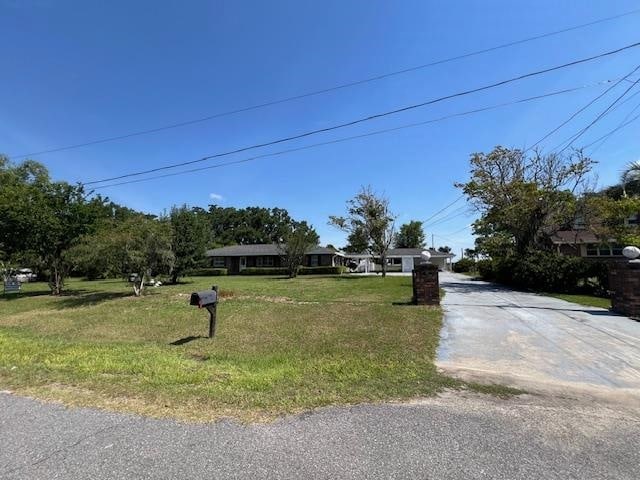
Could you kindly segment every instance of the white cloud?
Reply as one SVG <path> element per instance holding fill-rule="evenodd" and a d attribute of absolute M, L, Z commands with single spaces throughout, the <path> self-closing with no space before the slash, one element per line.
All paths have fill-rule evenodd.
<path fill-rule="evenodd" d="M 210 193 L 209 196 L 210 200 L 221 201 L 225 198 L 221 195 L 216 193 Z"/>

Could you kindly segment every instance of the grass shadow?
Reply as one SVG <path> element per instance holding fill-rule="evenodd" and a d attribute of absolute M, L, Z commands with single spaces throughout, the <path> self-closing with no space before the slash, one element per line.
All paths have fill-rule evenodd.
<path fill-rule="evenodd" d="M 169 343 L 169 345 L 178 346 L 183 345 L 192 341 L 200 339 L 208 338 L 209 337 L 201 336 L 188 336 Z"/>
<path fill-rule="evenodd" d="M 55 308 L 60 309 L 85 307 L 88 306 L 94 306 L 104 302 L 121 298 L 133 296 L 131 292 L 127 291 L 128 292 L 94 292 L 88 293 L 72 292 L 68 295 L 63 296 L 61 300 L 55 304 Z"/>

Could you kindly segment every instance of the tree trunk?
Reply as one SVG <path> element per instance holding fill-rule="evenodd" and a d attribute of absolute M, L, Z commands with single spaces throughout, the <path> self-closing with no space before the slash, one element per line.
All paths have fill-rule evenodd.
<path fill-rule="evenodd" d="M 386 253 L 381 255 L 381 259 L 382 277 L 386 277 L 387 266 L 386 259 Z"/>
<path fill-rule="evenodd" d="M 51 268 L 49 283 L 50 290 L 52 295 L 60 295 L 62 291 L 63 287 L 63 277 L 62 273 L 58 267 L 57 262 L 54 262 Z"/>
<path fill-rule="evenodd" d="M 138 277 L 138 280 L 133 282 L 133 285 L 134 293 L 136 297 L 140 297 L 142 294 L 144 286 L 144 279 L 145 275 L 143 273 L 142 275 Z"/>
<path fill-rule="evenodd" d="M 175 272 L 172 272 L 171 281 L 173 284 L 177 284 L 177 282 L 179 275 L 177 271 L 173 271 Z"/>

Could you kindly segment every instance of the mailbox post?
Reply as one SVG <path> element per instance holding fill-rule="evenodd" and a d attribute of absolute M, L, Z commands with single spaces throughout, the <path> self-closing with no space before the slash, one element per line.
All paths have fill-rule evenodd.
<path fill-rule="evenodd" d="M 198 308 L 206 308 L 210 315 L 209 322 L 209 338 L 213 338 L 215 334 L 217 315 L 218 291 L 218 286 L 212 286 L 212 290 L 199 292 L 195 292 L 191 294 L 190 305 L 198 306 Z"/>

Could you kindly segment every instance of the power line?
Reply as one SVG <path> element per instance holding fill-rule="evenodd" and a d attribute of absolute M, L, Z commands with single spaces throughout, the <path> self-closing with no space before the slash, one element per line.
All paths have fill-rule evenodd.
<path fill-rule="evenodd" d="M 439 225 L 443 224 L 460 217 L 461 216 L 470 214 L 466 206 L 459 210 L 459 209 L 451 213 L 450 215 L 436 221 L 430 225 L 426 226 L 429 228 L 432 228 L 438 225 Z"/>
<path fill-rule="evenodd" d="M 566 120 L 556 127 L 550 131 L 527 149 L 527 151 L 534 149 L 538 145 L 556 132 L 597 101 L 608 93 L 622 82 L 627 79 L 640 68 L 640 65 L 639 65 L 627 75 L 620 79 L 603 92 L 597 96 L 585 105 L 575 112 Z"/>
<path fill-rule="evenodd" d="M 570 139 L 569 143 L 562 148 L 558 153 L 562 153 L 568 148 L 579 138 L 610 111 L 624 96 L 640 82 L 640 77 L 632 84 L 606 108 L 590 123 L 584 128 Z M 637 67 L 640 68 L 640 65 Z"/>
<path fill-rule="evenodd" d="M 444 96 L 388 111 L 371 115 L 344 123 L 310 131 L 271 141 L 240 148 L 229 151 L 207 156 L 199 159 L 131 173 L 84 183 L 88 185 L 100 183 L 146 174 L 201 162 L 212 159 L 263 147 L 269 146 L 294 140 L 347 127 L 400 113 L 435 104 L 443 101 L 468 95 L 543 74 L 584 63 L 615 54 L 639 46 L 640 42 L 632 44 L 596 55 L 548 68 L 524 74 L 494 83 Z"/>
<path fill-rule="evenodd" d="M 603 142 L 590 152 L 590 155 L 593 155 L 598 149 L 602 147 L 611 136 L 623 128 L 627 126 L 635 121 L 640 117 L 640 113 L 629 120 L 628 120 L 631 115 L 640 107 L 640 102 L 629 112 L 618 126 L 608 132 L 604 135 L 600 137 L 588 144 L 583 146 L 584 149 L 588 148 L 601 141 Z"/>
<path fill-rule="evenodd" d="M 479 50 L 395 71 L 322 89 L 237 109 L 218 113 L 199 118 L 130 133 L 93 140 L 85 142 L 13 156 L 12 159 L 19 159 L 31 156 L 70 150 L 92 145 L 100 144 L 187 126 L 223 117 L 259 109 L 323 94 L 364 84 L 377 81 L 391 77 L 405 74 L 439 65 L 456 61 L 510 47 L 580 29 L 640 13 L 640 8 L 631 11 L 554 31 L 541 34 Z"/>
<path fill-rule="evenodd" d="M 452 114 L 441 117 L 420 122 L 413 123 L 342 138 L 274 152 L 257 155 L 243 159 L 220 163 L 213 165 L 139 179 L 98 186 L 94 187 L 94 190 L 111 187 L 143 182 L 158 179 L 229 166 L 257 160 L 263 158 L 271 157 L 305 150 L 322 146 L 340 143 L 347 141 L 373 136 L 409 128 L 435 123 L 449 119 L 468 115 L 512 105 L 523 103 L 559 95 L 612 82 L 609 80 L 593 84 L 589 84 L 581 86 L 517 100 Z"/>

